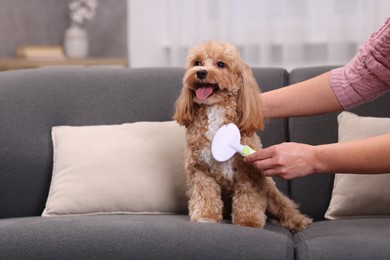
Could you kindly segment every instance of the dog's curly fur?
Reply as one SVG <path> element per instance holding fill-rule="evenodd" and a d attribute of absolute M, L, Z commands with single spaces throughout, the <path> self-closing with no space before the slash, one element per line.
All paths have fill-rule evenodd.
<path fill-rule="evenodd" d="M 202 222 L 217 223 L 222 220 L 224 206 L 223 197 L 227 196 L 232 198 L 231 203 L 232 223 L 244 226 L 259 227 L 264 227 L 268 215 L 285 227 L 294 232 L 301 230 L 307 227 L 311 220 L 299 212 L 295 203 L 283 195 L 277 188 L 272 178 L 266 177 L 253 166 L 244 162 L 241 156 L 237 154 L 226 162 L 220 163 L 213 159 L 210 148 L 212 139 L 219 128 L 227 123 L 235 123 L 239 127 L 241 134 L 241 143 L 248 145 L 257 150 L 261 148 L 261 142 L 255 130 L 263 130 L 263 115 L 261 101 L 259 97 L 259 88 L 249 67 L 243 62 L 234 46 L 223 42 L 215 41 L 207 41 L 196 46 L 188 56 L 182 91 L 176 103 L 174 118 L 178 123 L 186 127 L 187 146 L 185 167 L 188 179 L 189 212 L 192 222 Z"/>

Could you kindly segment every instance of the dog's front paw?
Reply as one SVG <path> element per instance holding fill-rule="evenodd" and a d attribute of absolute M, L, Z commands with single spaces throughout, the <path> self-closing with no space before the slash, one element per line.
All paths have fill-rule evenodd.
<path fill-rule="evenodd" d="M 200 218 L 196 220 L 193 222 L 200 223 L 218 223 L 219 221 L 214 219 L 206 218 Z"/>
<path fill-rule="evenodd" d="M 232 220 L 233 224 L 243 226 L 259 228 L 263 228 L 265 224 L 266 220 L 266 216 L 264 214 L 252 215 L 243 215 L 237 216 L 237 214 L 233 214 L 233 218 Z"/>

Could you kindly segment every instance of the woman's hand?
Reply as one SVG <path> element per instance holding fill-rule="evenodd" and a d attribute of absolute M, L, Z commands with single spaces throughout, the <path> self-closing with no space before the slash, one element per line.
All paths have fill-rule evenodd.
<path fill-rule="evenodd" d="M 259 150 L 252 154 L 245 157 L 244 162 L 251 163 L 262 172 L 266 176 L 274 176 L 286 179 L 290 179 L 305 176 L 315 172 L 315 164 L 314 147 L 306 144 L 295 143 L 291 142 L 292 143 L 283 143 Z"/>

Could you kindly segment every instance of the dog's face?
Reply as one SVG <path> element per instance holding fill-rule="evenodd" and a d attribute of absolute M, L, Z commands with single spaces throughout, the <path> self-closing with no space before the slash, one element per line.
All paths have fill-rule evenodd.
<path fill-rule="evenodd" d="M 222 104 L 230 96 L 234 96 L 236 110 L 237 114 L 235 123 L 238 125 L 241 131 L 246 131 L 251 133 L 258 129 L 263 129 L 263 116 L 258 86 L 251 70 L 241 59 L 235 47 L 227 43 L 218 41 L 207 41 L 196 46 L 190 53 L 187 59 L 186 70 L 183 80 L 183 86 L 182 91 L 176 103 L 176 109 L 174 117 L 181 125 L 189 126 L 194 118 L 196 106 Z"/>
<path fill-rule="evenodd" d="M 192 93 L 193 102 L 200 104 L 210 105 L 218 103 L 224 100 L 229 95 L 234 94 L 238 94 L 240 83 L 242 79 L 241 75 L 242 63 L 237 51 L 233 46 L 226 43 L 214 41 L 209 41 L 196 46 L 190 53 L 187 59 L 186 70 L 183 81 L 183 85 Z"/>

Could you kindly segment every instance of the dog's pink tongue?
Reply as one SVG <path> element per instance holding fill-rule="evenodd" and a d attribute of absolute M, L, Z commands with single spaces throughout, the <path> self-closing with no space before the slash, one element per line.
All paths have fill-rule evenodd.
<path fill-rule="evenodd" d="M 209 86 L 205 87 L 201 87 L 196 90 L 196 96 L 201 100 L 203 100 L 210 96 L 213 92 L 213 88 L 212 86 Z"/>

